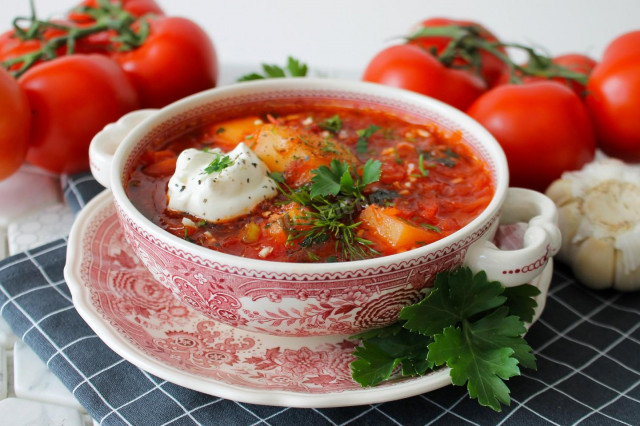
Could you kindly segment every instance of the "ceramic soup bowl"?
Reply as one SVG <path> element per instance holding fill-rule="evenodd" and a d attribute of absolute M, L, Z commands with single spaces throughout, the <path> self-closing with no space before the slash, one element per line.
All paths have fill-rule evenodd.
<path fill-rule="evenodd" d="M 159 110 L 142 110 L 131 113 L 107 127 L 93 139 L 90 150 L 92 172 L 98 181 L 111 190 L 121 225 L 127 240 L 137 255 L 157 280 L 172 291 L 178 298 L 214 320 L 250 331 L 289 336 L 351 334 L 390 324 L 397 320 L 401 308 L 422 298 L 438 272 L 466 265 L 475 271 L 484 270 L 490 278 L 511 286 L 529 282 L 541 272 L 549 259 L 559 249 L 560 234 L 556 225 L 556 210 L 554 204 L 542 194 L 530 190 L 508 188 L 508 169 L 504 154 L 497 142 L 486 130 L 462 112 L 433 99 L 406 91 L 368 83 L 322 79 L 278 79 L 245 83 L 214 89 L 188 97 Z M 426 122 L 434 122 L 442 129 L 461 132 L 466 143 L 487 163 L 494 182 L 495 194 L 485 210 L 460 230 L 436 242 L 410 251 L 383 257 L 340 263 L 288 263 L 249 259 L 207 249 L 172 235 L 154 224 L 137 210 L 128 198 L 123 186 L 129 171 L 146 148 L 206 117 L 231 108 L 238 109 L 245 105 L 277 101 L 290 102 L 300 99 L 357 107 L 363 106 Z M 510 251 L 501 251 L 491 242 L 499 223 L 528 222 L 523 248 Z"/>

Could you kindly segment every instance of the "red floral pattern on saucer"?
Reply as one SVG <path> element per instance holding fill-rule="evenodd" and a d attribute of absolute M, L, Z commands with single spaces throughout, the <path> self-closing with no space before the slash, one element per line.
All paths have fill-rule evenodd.
<path fill-rule="evenodd" d="M 169 290 L 155 280 L 129 247 L 118 222 L 110 195 L 104 192 L 87 206 L 75 223 L 69 242 L 69 254 L 65 275 L 78 311 L 102 339 L 115 351 L 144 370 L 180 385 L 218 396 L 253 403 L 312 407 L 351 405 L 386 401 L 406 397 L 435 389 L 450 383 L 447 369 L 420 378 L 400 379 L 375 388 L 363 389 L 352 380 L 349 366 L 356 343 L 345 335 L 294 337 L 276 336 L 246 331 L 213 321 L 175 298 Z M 345 297 L 351 303 L 365 296 L 359 290 Z M 550 280 L 549 272 L 543 280 Z M 390 311 L 394 300 L 389 300 Z"/>

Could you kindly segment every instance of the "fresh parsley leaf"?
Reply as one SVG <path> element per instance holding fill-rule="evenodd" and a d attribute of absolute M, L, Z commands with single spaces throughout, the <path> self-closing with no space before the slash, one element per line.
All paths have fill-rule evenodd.
<path fill-rule="evenodd" d="M 340 192 L 342 192 L 347 193 L 351 191 L 354 186 L 354 181 L 352 176 L 349 170 L 346 170 L 342 175 L 340 178 Z"/>
<path fill-rule="evenodd" d="M 289 231 L 287 245 L 297 241 L 299 245 L 305 247 L 326 242 L 331 235 L 335 238 L 337 248 L 341 250 L 343 258 L 350 260 L 365 258 L 376 252 L 372 247 L 373 243 L 357 235 L 357 228 L 361 222 L 354 221 L 354 214 L 366 201 L 362 191 L 366 185 L 379 179 L 380 175 L 380 162 L 370 160 L 364 165 L 362 178 L 346 161 L 341 162 L 333 159 L 328 167 L 324 165 L 312 170 L 311 185 L 302 186 L 293 190 L 283 183 L 278 185 L 280 192 L 292 201 L 306 207 L 302 216 L 296 220 L 293 227 Z"/>
<path fill-rule="evenodd" d="M 312 184 L 310 194 L 312 198 L 327 196 L 331 195 L 336 196 L 340 192 L 342 176 L 345 174 L 349 174 L 349 168 L 346 162 L 340 162 L 335 159 L 331 161 L 330 168 L 324 165 L 310 172 L 314 175 L 311 180 Z"/>
<path fill-rule="evenodd" d="M 342 126 L 342 121 L 339 115 L 335 115 L 330 117 L 318 124 L 321 129 L 326 130 L 334 134 L 336 134 L 341 130 Z"/>
<path fill-rule="evenodd" d="M 381 176 L 381 164 L 378 160 L 374 161 L 370 158 L 365 164 L 363 168 L 362 181 L 362 187 L 379 180 Z"/>
<path fill-rule="evenodd" d="M 534 286 L 528 284 L 519 286 L 506 288 L 504 294 L 507 298 L 506 305 L 508 306 L 510 314 L 518 316 L 522 320 L 530 323 L 533 319 L 537 305 L 536 299 L 534 298 L 540 294 L 540 290 Z"/>
<path fill-rule="evenodd" d="M 502 294 L 505 288 L 497 281 L 488 282 L 486 274 L 482 271 L 474 276 L 469 268 L 461 268 L 454 271 L 447 271 L 437 275 L 434 288 L 427 297 L 418 303 L 405 308 L 401 311 L 400 318 L 407 320 L 405 327 L 423 334 L 434 335 L 441 332 L 445 328 L 456 324 L 479 313 L 502 305 L 507 300 Z"/>
<path fill-rule="evenodd" d="M 368 145 L 369 139 L 376 131 L 380 129 L 380 127 L 376 125 L 371 125 L 365 129 L 361 129 L 356 131 L 358 138 L 356 145 L 356 149 L 358 153 L 366 153 L 368 150 Z"/>
<path fill-rule="evenodd" d="M 503 381 L 513 376 L 519 375 L 518 361 L 510 355 L 515 351 L 511 348 L 506 347 L 487 349 L 479 346 L 466 336 L 464 331 L 458 327 L 450 326 L 434 337 L 435 342 L 429 345 L 429 358 L 437 365 L 447 364 L 451 369 L 451 378 L 454 385 L 463 386 L 468 382 L 467 389 L 471 398 L 477 398 L 480 405 L 492 407 L 495 411 L 501 411 L 501 403 L 506 405 L 510 404 L 509 389 Z"/>
<path fill-rule="evenodd" d="M 364 386 L 373 386 L 389 378 L 396 367 L 402 364 L 402 375 L 407 376 L 423 375 L 433 367 L 433 363 L 427 360 L 428 346 L 433 340 L 429 337 L 417 335 L 401 327 L 392 325 L 383 329 L 387 329 L 391 327 L 391 331 L 374 336 L 370 336 L 364 339 L 362 345 L 355 349 L 354 354 L 357 359 L 351 363 L 352 376 L 354 380 Z"/>
<path fill-rule="evenodd" d="M 210 174 L 215 172 L 219 172 L 230 166 L 234 164 L 234 161 L 227 155 L 216 154 L 216 156 L 207 167 L 203 170 L 203 174 Z"/>
<path fill-rule="evenodd" d="M 526 331 L 526 327 L 521 319 L 515 315 L 509 315 L 509 307 L 502 306 L 469 326 L 470 331 L 469 336 L 472 341 L 483 348 L 493 348 L 508 347 L 514 350 L 513 357 L 518 360 L 519 364 L 527 368 L 536 369 L 535 357 L 532 352 L 532 349 L 522 337 Z"/>
<path fill-rule="evenodd" d="M 504 381 L 520 373 L 520 367 L 536 368 L 535 358 L 530 347 L 522 336 L 526 330 L 523 319 L 531 320 L 534 314 L 535 296 L 540 293 L 536 288 L 529 285 L 506 289 L 498 282 L 489 282 L 484 272 L 473 274 L 469 268 L 464 267 L 457 270 L 437 274 L 432 291 L 419 303 L 403 308 L 400 314 L 401 321 L 388 327 L 363 333 L 353 337 L 361 340 L 361 345 L 353 352 L 357 359 L 351 364 L 353 379 L 365 386 L 370 386 L 388 379 L 398 365 L 402 364 L 402 375 L 420 375 L 446 364 L 451 370 L 452 383 L 461 386 L 466 385 L 471 398 L 477 398 L 480 404 L 501 411 L 501 404 L 510 404 L 509 390 Z"/>
<path fill-rule="evenodd" d="M 257 73 L 249 73 L 238 78 L 237 81 L 239 82 L 248 81 L 265 79 L 265 77 L 264 76 Z"/>
<path fill-rule="evenodd" d="M 281 172 L 270 172 L 269 175 L 269 177 L 278 183 L 284 183 L 285 181 L 285 179 Z"/>
<path fill-rule="evenodd" d="M 238 82 L 272 78 L 284 78 L 288 76 L 293 77 L 302 77 L 306 76 L 308 69 L 307 65 L 290 56 L 287 59 L 287 64 L 285 68 L 272 64 L 261 64 L 264 74 L 252 73 L 244 75 L 237 79 Z"/>
<path fill-rule="evenodd" d="M 265 72 L 267 78 L 282 78 L 286 77 L 285 71 L 283 69 L 276 65 L 262 64 L 263 71 Z"/>
<path fill-rule="evenodd" d="M 287 60 L 287 69 L 292 77 L 303 77 L 307 75 L 308 69 L 307 65 L 290 56 L 289 56 Z"/>

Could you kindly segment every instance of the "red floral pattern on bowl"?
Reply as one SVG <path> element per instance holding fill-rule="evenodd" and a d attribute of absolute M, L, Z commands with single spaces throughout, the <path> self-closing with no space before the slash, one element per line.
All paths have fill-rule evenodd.
<path fill-rule="evenodd" d="M 352 351 L 357 343 L 344 335 L 305 337 L 284 337 L 246 331 L 210 319 L 179 300 L 166 288 L 156 281 L 127 243 L 117 219 L 111 195 L 107 192 L 98 196 L 85 207 L 74 224 L 69 240 L 65 277 L 72 294 L 74 305 L 85 320 L 113 350 L 140 368 L 179 385 L 221 397 L 252 403 L 276 405 L 313 407 L 350 405 L 381 402 L 420 394 L 450 384 L 448 368 L 420 378 L 399 379 L 374 388 L 362 388 L 352 380 L 349 364 L 353 360 Z M 538 299 L 537 316 L 542 312 L 553 267 L 549 264 L 542 275 L 533 282 L 542 292 Z M 522 233 L 502 226 L 498 233 L 502 246 L 515 247 L 522 242 Z M 351 299 L 368 299 L 367 295 L 356 290 Z"/>
<path fill-rule="evenodd" d="M 365 83 L 306 79 L 293 79 L 241 84 L 198 94 L 159 110 L 138 111 L 107 127 L 92 141 L 90 153 L 94 175 L 113 192 L 118 217 L 127 241 L 155 279 L 188 305 L 211 319 L 246 330 L 288 336 L 303 336 L 354 333 L 393 323 L 402 307 L 414 303 L 424 295 L 438 272 L 466 264 L 477 270 L 484 269 L 491 279 L 498 279 L 508 286 L 531 281 L 542 269 L 503 275 L 502 271 L 535 261 L 548 249 L 553 255 L 559 247 L 560 237 L 555 222 L 556 211 L 552 202 L 542 195 L 533 191 L 509 189 L 505 156 L 491 135 L 466 115 L 433 99 L 399 90 Z M 149 146 L 166 135 L 230 108 L 236 109 L 263 102 L 292 102 L 300 101 L 329 102 L 354 107 L 380 108 L 411 119 L 432 122 L 449 131 L 461 131 L 465 140 L 488 165 L 494 180 L 495 195 L 486 210 L 461 230 L 432 244 L 404 253 L 362 261 L 325 264 L 293 264 L 241 258 L 202 248 L 165 232 L 140 214 L 127 198 L 122 185 L 137 156 Z M 510 251 L 498 250 L 491 242 L 499 223 L 506 217 L 510 220 L 530 221 L 523 249 Z M 110 152 L 119 145 L 113 157 Z"/>

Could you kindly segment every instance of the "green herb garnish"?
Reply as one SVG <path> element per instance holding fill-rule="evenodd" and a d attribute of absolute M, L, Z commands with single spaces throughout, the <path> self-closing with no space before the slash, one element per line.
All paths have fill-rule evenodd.
<path fill-rule="evenodd" d="M 370 203 L 384 206 L 390 204 L 390 201 L 400 196 L 396 191 L 384 189 L 375 189 L 368 197 Z"/>
<path fill-rule="evenodd" d="M 210 174 L 215 172 L 219 172 L 232 165 L 233 165 L 234 161 L 228 155 L 216 154 L 216 156 L 207 167 L 203 170 L 203 174 Z"/>
<path fill-rule="evenodd" d="M 456 159 L 460 156 L 456 153 L 455 153 L 450 147 L 445 150 L 441 152 L 446 156 L 444 157 L 440 157 L 435 159 L 435 161 L 445 166 L 450 168 L 455 167 L 457 163 Z"/>
<path fill-rule="evenodd" d="M 330 236 L 334 236 L 336 243 L 336 249 L 340 251 L 343 257 L 348 260 L 353 260 L 365 258 L 375 253 L 371 241 L 362 238 L 357 235 L 357 228 L 360 223 L 353 220 L 358 211 L 367 203 L 363 191 L 366 185 L 379 180 L 381 171 L 381 165 L 379 161 L 368 160 L 363 168 L 362 177 L 358 176 L 354 169 L 345 162 L 332 160 L 329 167 L 322 166 L 311 171 L 312 177 L 311 184 L 293 190 L 282 183 L 278 185 L 281 192 L 292 201 L 306 207 L 303 215 L 293 218 L 293 225 L 289 232 L 287 244 L 292 245 L 296 240 L 301 247 L 306 247 L 327 242 Z"/>
<path fill-rule="evenodd" d="M 393 150 L 395 163 L 398 164 L 402 164 L 403 162 L 402 158 L 399 155 L 398 151 L 396 147 L 394 147 Z"/>
<path fill-rule="evenodd" d="M 402 374 L 406 376 L 423 375 L 443 365 L 448 365 L 453 384 L 460 386 L 466 385 L 471 398 L 477 398 L 480 404 L 501 412 L 501 404 L 510 405 L 509 389 L 503 381 L 520 374 L 520 367 L 536 369 L 536 362 L 532 350 L 522 336 L 526 332 L 525 321 L 532 321 L 537 305 L 534 298 L 541 292 L 530 284 L 506 289 L 498 282 L 488 280 L 484 271 L 474 275 L 468 267 L 458 269 L 437 274 L 432 291 L 420 302 L 402 309 L 399 322 L 387 327 L 366 332 L 353 337 L 361 340 L 361 345 L 354 350 L 355 359 L 351 365 L 353 379 L 364 386 L 373 386 L 389 378 L 398 365 L 402 365 Z"/>
<path fill-rule="evenodd" d="M 425 169 L 424 162 L 424 155 L 420 153 L 418 161 L 418 166 L 421 173 L 423 177 L 425 177 L 429 176 L 429 171 Z"/>
<path fill-rule="evenodd" d="M 341 130 L 342 126 L 342 121 L 339 115 L 335 115 L 330 117 L 318 124 L 321 129 L 326 130 L 334 134 L 336 134 Z"/>
<path fill-rule="evenodd" d="M 358 153 L 366 153 L 368 150 L 368 145 L 369 139 L 376 131 L 380 129 L 380 127 L 376 125 L 371 125 L 365 129 L 361 129 L 356 131 L 358 138 L 356 145 L 356 149 Z"/>
<path fill-rule="evenodd" d="M 297 77 L 303 77 L 307 75 L 308 69 L 307 65 L 292 57 L 288 57 L 286 66 L 284 69 L 276 65 L 266 64 L 261 64 L 264 74 L 252 73 L 244 75 L 237 79 L 238 82 L 263 79 L 274 78 Z"/>
<path fill-rule="evenodd" d="M 442 231 L 439 227 L 429 224 L 424 223 L 420 225 L 429 230 L 439 233 L 443 232 Z"/>
<path fill-rule="evenodd" d="M 285 180 L 281 172 L 270 172 L 269 175 L 269 177 L 278 183 L 284 183 L 285 181 Z"/>

